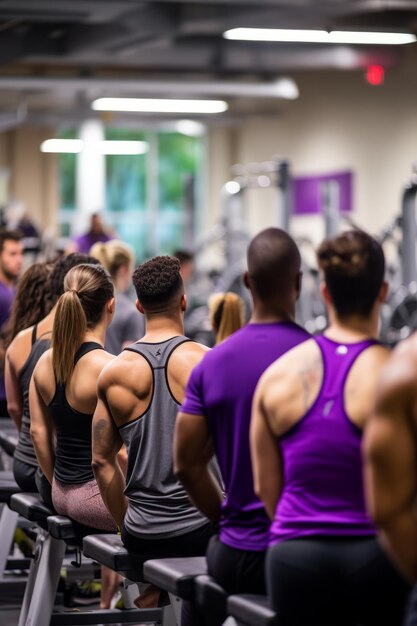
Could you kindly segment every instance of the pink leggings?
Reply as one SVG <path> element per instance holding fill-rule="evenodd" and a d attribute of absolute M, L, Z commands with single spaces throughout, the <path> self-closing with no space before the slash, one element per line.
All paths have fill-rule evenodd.
<path fill-rule="evenodd" d="M 54 478 L 52 488 L 52 501 L 58 514 L 65 515 L 82 524 L 100 530 L 116 531 L 116 525 L 112 517 L 106 507 L 103 501 L 96 481 L 92 480 L 86 483 L 78 485 L 68 485 L 61 483 Z"/>

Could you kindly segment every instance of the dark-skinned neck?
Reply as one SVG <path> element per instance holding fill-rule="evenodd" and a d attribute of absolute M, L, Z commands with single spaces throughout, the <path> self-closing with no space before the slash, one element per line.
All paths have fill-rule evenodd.
<path fill-rule="evenodd" d="M 282 300 L 278 302 L 266 302 L 260 301 L 254 296 L 253 308 L 253 312 L 251 317 L 249 323 L 265 324 L 269 323 L 288 322 L 294 322 L 295 318 L 295 305 L 293 302 L 289 303 Z"/>

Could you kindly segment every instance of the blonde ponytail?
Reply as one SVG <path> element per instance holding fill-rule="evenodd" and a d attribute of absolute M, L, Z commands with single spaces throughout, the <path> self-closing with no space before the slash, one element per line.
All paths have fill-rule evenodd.
<path fill-rule="evenodd" d="M 108 270 L 114 280 L 120 268 L 124 266 L 128 267 L 133 266 L 135 259 L 134 250 L 127 244 L 118 240 L 111 240 L 104 243 L 98 243 L 94 244 L 90 251 L 90 254 L 99 260 L 102 265 Z"/>
<path fill-rule="evenodd" d="M 243 326 L 245 322 L 244 317 L 244 304 L 242 299 L 236 294 L 232 292 L 215 294 L 212 298 L 209 305 L 211 322 L 216 334 L 216 345 L 220 343 Z"/>
<path fill-rule="evenodd" d="M 74 361 L 77 351 L 83 342 L 86 331 L 92 329 L 100 322 L 106 305 L 114 295 L 114 290 L 110 275 L 105 268 L 99 265 L 81 264 L 69 270 L 64 279 L 64 293 L 59 299 L 53 325 L 52 338 L 52 357 L 53 369 L 58 383 L 63 384 L 67 383 L 71 376 L 75 365 Z"/>
<path fill-rule="evenodd" d="M 58 383 L 65 384 L 71 377 L 74 367 L 74 361 L 76 353 L 82 343 L 84 335 L 87 329 L 87 319 L 78 294 L 75 289 L 71 289 L 63 294 L 59 299 L 53 325 L 52 338 L 52 360 L 54 373 Z"/>

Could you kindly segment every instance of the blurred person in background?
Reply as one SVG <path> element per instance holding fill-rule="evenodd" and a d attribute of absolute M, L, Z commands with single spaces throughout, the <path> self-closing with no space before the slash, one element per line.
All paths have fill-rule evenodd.
<path fill-rule="evenodd" d="M 232 292 L 216 293 L 209 300 L 209 309 L 210 321 L 215 334 L 215 345 L 219 344 L 232 334 L 241 328 L 245 323 L 244 302 L 238 295 Z"/>
<path fill-rule="evenodd" d="M 180 271 L 183 281 L 186 289 L 192 277 L 194 269 L 194 255 L 188 251 L 177 249 L 172 255 L 179 260 L 180 264 Z"/>
<path fill-rule="evenodd" d="M 23 246 L 21 241 L 22 237 L 20 231 L 2 230 L 0 233 L 0 332 L 9 318 L 12 305 L 15 295 L 15 285 L 21 271 L 23 262 Z"/>
<path fill-rule="evenodd" d="M 114 238 L 113 233 L 109 233 L 107 229 L 105 229 L 100 213 L 95 212 L 91 216 L 89 230 L 85 233 L 74 237 L 65 251 L 65 255 L 73 252 L 88 253 L 94 244 L 101 242 L 107 242 Z"/>
<path fill-rule="evenodd" d="M 21 232 L 17 231 L 2 229 L 0 232 L 0 417 L 8 416 L 5 390 L 4 373 L 5 339 L 4 332 L 6 324 L 9 319 L 13 302 L 15 297 L 15 285 L 22 269 L 23 259 L 23 249 Z"/>
<path fill-rule="evenodd" d="M 109 272 L 113 281 L 116 292 L 116 300 L 114 317 L 107 331 L 105 349 L 112 354 L 117 355 L 128 345 L 141 338 L 145 332 L 145 319 L 125 293 L 131 284 L 131 279 L 134 263 L 134 253 L 130 246 L 118 240 L 113 240 L 108 242 L 95 244 L 91 249 L 90 254 L 97 259 Z"/>

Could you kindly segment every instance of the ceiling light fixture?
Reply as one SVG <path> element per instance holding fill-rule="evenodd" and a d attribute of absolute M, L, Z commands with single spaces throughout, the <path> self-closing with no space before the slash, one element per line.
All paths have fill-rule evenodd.
<path fill-rule="evenodd" d="M 48 153 L 78 153 L 82 151 L 83 145 L 83 141 L 79 139 L 62 139 L 57 138 L 53 139 L 48 139 L 42 142 L 40 148 L 41 152 Z"/>
<path fill-rule="evenodd" d="M 100 111 L 108 111 L 131 112 L 189 114 L 215 114 L 224 112 L 228 109 L 228 105 L 225 101 L 219 100 L 158 99 L 142 98 L 116 98 L 104 97 L 93 101 L 91 106 L 93 110 Z"/>
<path fill-rule="evenodd" d="M 144 154 L 148 151 L 149 147 L 148 143 L 142 141 L 120 140 L 102 140 L 98 147 L 98 153 L 105 155 L 137 155 Z M 66 139 L 52 138 L 44 141 L 40 146 L 40 150 L 45 153 L 79 153 L 83 150 L 84 142 L 80 139 Z"/>
<path fill-rule="evenodd" d="M 417 38 L 414 34 L 406 33 L 381 32 L 341 31 L 310 30 L 292 29 L 247 28 L 234 28 L 224 32 L 222 37 L 232 40 L 275 42 L 313 43 L 346 44 L 383 45 L 402 45 L 415 42 Z"/>

